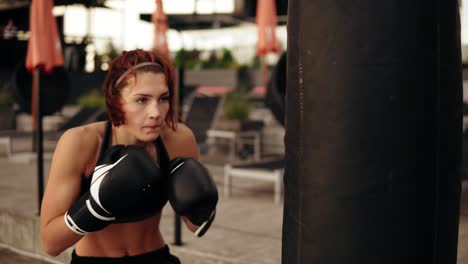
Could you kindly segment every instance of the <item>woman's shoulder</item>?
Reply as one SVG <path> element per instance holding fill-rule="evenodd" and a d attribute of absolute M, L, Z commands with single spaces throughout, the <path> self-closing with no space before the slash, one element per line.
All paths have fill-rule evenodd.
<path fill-rule="evenodd" d="M 187 157 L 198 158 L 198 149 L 195 137 L 192 131 L 189 127 L 182 123 L 178 123 L 175 129 L 170 128 L 166 127 L 162 135 L 162 138 L 165 144 L 168 149 L 169 154 L 171 158 L 180 156 Z"/>
<path fill-rule="evenodd" d="M 67 130 L 63 133 L 59 140 L 58 145 L 65 145 L 72 149 L 77 148 L 83 152 L 80 153 L 84 154 L 88 151 L 94 151 L 98 146 L 104 134 L 105 122 L 97 122 L 75 127 Z"/>
<path fill-rule="evenodd" d="M 89 167 L 97 155 L 104 129 L 104 124 L 96 123 L 86 125 L 72 128 L 65 131 L 60 138 L 56 145 L 51 166 L 54 168 L 62 168 L 58 170 L 72 171 L 81 174 L 87 172 Z"/>
<path fill-rule="evenodd" d="M 175 141 L 179 142 L 182 141 L 188 143 L 189 143 L 195 140 L 195 139 L 194 135 L 192 131 L 189 127 L 182 123 L 177 123 L 176 127 L 174 129 L 167 126 L 165 128 L 162 135 L 164 141 Z"/>
<path fill-rule="evenodd" d="M 95 140 L 97 140 L 103 137 L 105 125 L 105 122 L 94 122 L 96 123 L 92 123 L 84 125 L 71 128 L 65 131 L 62 137 L 66 140 L 80 141 L 83 143 L 90 142 L 90 143 Z"/>

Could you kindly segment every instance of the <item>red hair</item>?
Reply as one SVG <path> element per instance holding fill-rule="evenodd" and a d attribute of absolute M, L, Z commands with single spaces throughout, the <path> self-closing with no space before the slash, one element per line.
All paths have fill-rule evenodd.
<path fill-rule="evenodd" d="M 146 72 L 163 73 L 166 78 L 166 84 L 169 90 L 169 101 L 170 107 L 165 119 L 166 124 L 174 130 L 176 127 L 176 114 L 174 111 L 174 98 L 175 82 L 174 69 L 169 59 L 164 55 L 151 51 L 146 51 L 139 49 L 129 51 L 125 51 L 115 59 L 111 63 L 102 87 L 105 97 L 108 116 L 113 125 L 118 126 L 125 124 L 125 114 L 122 110 L 121 97 L 121 91 L 129 82 L 132 77 L 136 78 L 137 73 L 142 72 Z M 133 69 L 136 65 L 149 62 L 156 64 L 140 67 Z M 117 84 L 117 80 L 123 75 L 125 76 Z M 130 70 L 130 74 L 126 72 Z"/>

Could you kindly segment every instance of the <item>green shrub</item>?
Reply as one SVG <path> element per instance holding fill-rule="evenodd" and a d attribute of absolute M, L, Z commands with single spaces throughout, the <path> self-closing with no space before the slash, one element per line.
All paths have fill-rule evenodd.
<path fill-rule="evenodd" d="M 208 60 L 202 62 L 202 68 L 205 69 L 237 69 L 239 65 L 238 63 L 233 56 L 231 51 L 227 49 L 223 49 L 222 52 L 221 56 L 219 58 L 216 51 L 211 51 Z"/>
<path fill-rule="evenodd" d="M 105 99 L 103 95 L 97 90 L 94 89 L 89 92 L 81 96 L 77 99 L 77 104 L 82 108 L 96 108 L 105 109 L 106 105 L 105 104 Z"/>
<path fill-rule="evenodd" d="M 202 69 L 214 69 L 218 68 L 218 59 L 215 52 L 212 51 L 209 56 L 208 58 L 209 59 L 202 62 Z"/>
<path fill-rule="evenodd" d="M 200 50 L 192 50 L 186 51 L 188 50 L 181 49 L 176 53 L 174 61 L 175 66 L 180 67 L 183 65 L 185 69 L 189 70 L 197 68 L 201 63 L 200 59 L 199 58 L 200 54 Z"/>
<path fill-rule="evenodd" d="M 203 60 L 200 57 L 200 50 L 186 50 L 182 49 L 177 51 L 175 55 L 174 63 L 177 67 L 184 66 L 184 68 L 189 70 L 194 69 L 237 69 L 239 65 L 233 56 L 231 51 L 227 49 L 222 49 L 220 56 L 218 56 L 217 51 L 211 51 L 207 59 Z"/>
<path fill-rule="evenodd" d="M 219 60 L 218 64 L 219 68 L 221 68 L 228 69 L 226 68 L 234 69 L 238 67 L 238 64 L 233 56 L 231 51 L 227 49 L 223 49 L 221 57 Z"/>
<path fill-rule="evenodd" d="M 227 95 L 223 107 L 224 113 L 226 118 L 230 120 L 237 120 L 242 121 L 248 118 L 251 107 L 248 96 L 245 92 L 239 90 L 235 90 Z"/>

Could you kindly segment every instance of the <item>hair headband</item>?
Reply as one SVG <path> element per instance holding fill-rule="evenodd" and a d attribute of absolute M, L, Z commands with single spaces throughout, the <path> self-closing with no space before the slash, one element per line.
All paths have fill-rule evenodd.
<path fill-rule="evenodd" d="M 117 80 L 115 86 L 118 86 L 121 81 L 130 73 L 134 71 L 139 68 L 146 66 L 150 66 L 151 65 L 156 66 L 160 68 L 162 68 L 163 67 L 159 64 L 154 62 L 142 62 L 144 63 L 140 63 L 133 66 L 123 73 Z"/>

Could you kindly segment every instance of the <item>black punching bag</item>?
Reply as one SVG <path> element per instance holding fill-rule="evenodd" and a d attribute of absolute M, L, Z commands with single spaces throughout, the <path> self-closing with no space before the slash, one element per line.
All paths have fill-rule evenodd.
<path fill-rule="evenodd" d="M 386 1 L 364 0 L 360 1 L 336 0 L 290 0 L 288 8 L 288 41 L 285 143 L 286 147 L 285 192 L 283 228 L 282 263 L 373 264 L 456 263 L 461 182 L 460 178 L 462 118 L 462 91 L 459 8 L 457 0 L 400 0 Z"/>

